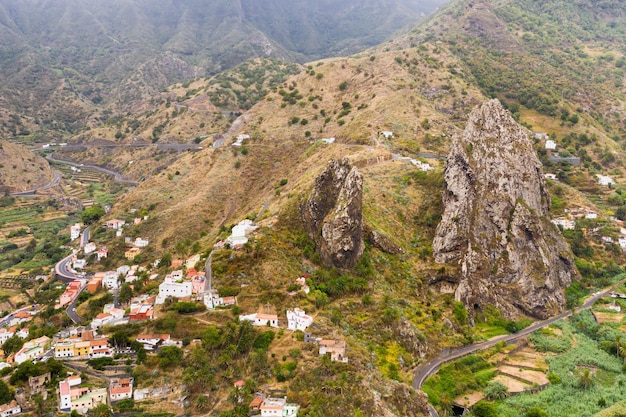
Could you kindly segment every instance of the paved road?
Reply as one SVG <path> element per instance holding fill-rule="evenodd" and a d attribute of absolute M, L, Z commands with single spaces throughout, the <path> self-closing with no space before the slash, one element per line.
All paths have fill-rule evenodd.
<path fill-rule="evenodd" d="M 66 310 L 67 315 L 68 315 L 73 322 L 73 323 L 78 324 L 83 323 L 84 319 L 76 313 L 76 308 L 77 301 L 78 299 L 81 292 L 86 291 L 86 286 L 85 286 L 68 306 Z"/>
<path fill-rule="evenodd" d="M 10 196 L 35 196 L 37 191 L 45 191 L 55 186 L 60 182 L 61 176 L 60 172 L 54 171 L 54 177 L 50 182 L 43 186 L 35 189 L 19 192 L 11 193 Z"/>
<path fill-rule="evenodd" d="M 139 182 L 124 179 L 119 172 L 114 171 L 95 165 L 87 164 L 89 165 L 75 163 L 75 162 L 68 161 L 56 159 L 49 155 L 46 158 L 51 161 L 55 162 L 69 165 L 81 168 L 87 168 L 95 170 L 113 176 L 115 181 L 121 183 L 132 185 L 137 185 Z"/>
<path fill-rule="evenodd" d="M 167 143 L 158 144 L 146 143 L 124 144 L 94 144 L 88 143 L 86 144 L 69 144 L 61 147 L 49 148 L 35 148 L 35 150 L 48 150 L 52 149 L 57 150 L 85 150 L 95 148 L 140 148 L 155 147 L 159 150 L 166 150 L 185 151 L 189 150 L 194 151 L 202 150 L 204 148 L 196 144 L 186 144 L 188 143 L 181 144 L 175 143 L 171 144 Z"/>
<path fill-rule="evenodd" d="M 80 247 L 83 248 L 88 242 L 89 244 L 90 236 L 90 231 L 91 225 L 90 225 L 86 227 L 81 234 L 80 239 Z"/>
<path fill-rule="evenodd" d="M 424 382 L 428 377 L 437 371 L 442 364 L 475 352 L 492 346 L 503 341 L 510 342 L 528 335 L 536 330 L 547 326 L 561 319 L 571 316 L 573 312 L 569 310 L 559 315 L 543 321 L 536 322 L 515 334 L 499 336 L 484 342 L 461 347 L 457 349 L 442 352 L 439 357 L 417 368 L 414 373 L 413 382 L 413 387 L 420 390 Z M 615 284 L 599 292 L 595 293 L 584 302 L 583 305 L 574 310 L 578 312 L 589 308 L 600 298 L 607 295 L 611 291 L 618 286 L 626 282 L 625 278 Z"/>

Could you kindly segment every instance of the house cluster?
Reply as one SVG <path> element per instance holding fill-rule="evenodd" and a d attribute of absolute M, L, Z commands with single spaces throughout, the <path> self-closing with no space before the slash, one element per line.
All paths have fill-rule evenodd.
<path fill-rule="evenodd" d="M 143 345 L 144 349 L 147 351 L 153 351 L 157 350 L 160 346 L 175 346 L 180 347 L 183 343 L 174 339 L 171 339 L 170 334 L 138 334 L 135 340 Z"/>
<path fill-rule="evenodd" d="M 98 405 L 107 403 L 107 389 L 94 387 L 81 386 L 82 382 L 80 375 L 73 375 L 59 382 L 58 394 L 59 400 L 59 410 L 62 412 L 69 412 L 76 411 L 84 414 L 86 411 L 97 407 Z"/>
<path fill-rule="evenodd" d="M 560 227 L 565 230 L 571 230 L 575 229 L 576 223 L 576 219 L 597 219 L 598 215 L 595 211 L 587 209 L 581 208 L 575 208 L 571 209 L 565 209 L 566 216 L 552 219 L 552 223 Z"/>
<path fill-rule="evenodd" d="M 85 330 L 78 334 L 78 333 L 65 338 L 60 338 L 54 345 L 54 358 L 66 360 L 86 360 L 104 357 L 111 357 L 113 354 L 113 349 L 109 346 L 109 341 L 107 337 L 98 337 L 94 330 Z"/>
<path fill-rule="evenodd" d="M 45 352 L 50 344 L 51 339 L 46 336 L 42 336 L 42 337 L 28 341 L 27 341 L 19 351 L 13 355 L 13 354 L 6 358 L 7 363 L 11 363 L 20 364 L 27 361 L 40 358 Z"/>
<path fill-rule="evenodd" d="M 258 395 L 253 399 L 249 405 L 250 411 L 252 416 L 271 417 L 297 417 L 299 409 L 299 405 L 287 402 L 287 398 L 275 398 Z"/>
<path fill-rule="evenodd" d="M 58 304 L 55 305 L 55 308 L 60 308 L 64 307 L 68 305 L 76 299 L 85 286 L 85 282 L 81 280 L 74 280 L 67 284 L 65 291 L 60 296 Z"/>
<path fill-rule="evenodd" d="M 286 310 L 287 322 L 287 329 L 294 331 L 299 330 L 303 331 L 313 323 L 313 318 L 305 313 L 305 311 L 295 307 L 293 310 Z M 252 313 L 254 314 L 240 315 L 239 318 L 241 321 L 246 320 L 252 322 L 252 325 L 257 326 L 268 326 L 278 328 L 279 326 L 279 320 L 277 314 L 259 313 Z"/>

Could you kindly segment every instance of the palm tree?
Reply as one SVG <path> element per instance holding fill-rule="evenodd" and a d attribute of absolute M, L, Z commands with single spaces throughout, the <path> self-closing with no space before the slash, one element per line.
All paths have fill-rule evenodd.
<path fill-rule="evenodd" d="M 590 371 L 590 369 L 586 368 L 585 368 L 581 375 L 580 373 L 579 380 L 579 384 L 583 389 L 587 389 L 591 387 L 593 384 L 593 377 Z"/>
<path fill-rule="evenodd" d="M 624 360 L 625 363 L 626 361 L 626 343 L 621 343 L 617 349 L 618 357 L 621 356 Z"/>

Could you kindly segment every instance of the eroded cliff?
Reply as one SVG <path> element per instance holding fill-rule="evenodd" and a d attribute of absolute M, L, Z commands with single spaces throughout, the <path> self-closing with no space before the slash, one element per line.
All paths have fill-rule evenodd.
<path fill-rule="evenodd" d="M 445 166 L 443 200 L 444 210 L 433 244 L 435 260 L 441 263 L 454 263 L 459 265 L 460 282 L 454 297 L 465 304 L 472 318 L 475 311 L 489 304 L 495 305 L 505 316 L 512 318 L 524 314 L 538 318 L 546 318 L 564 310 L 566 302 L 564 291 L 578 276 L 570 249 L 560 233 L 548 217 L 550 199 L 545 187 L 541 164 L 537 157 L 527 131 L 515 122 L 498 100 L 491 100 L 472 112 L 463 133 L 455 137 Z"/>

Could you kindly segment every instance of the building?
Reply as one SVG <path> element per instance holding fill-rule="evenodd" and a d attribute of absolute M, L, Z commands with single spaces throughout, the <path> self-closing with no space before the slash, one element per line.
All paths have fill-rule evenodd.
<path fill-rule="evenodd" d="M 164 344 L 168 344 L 172 341 L 169 334 L 140 334 L 136 336 L 136 341 L 143 344 L 146 350 L 155 350 L 159 346 Z"/>
<path fill-rule="evenodd" d="M 231 247 L 236 248 L 242 246 L 248 242 L 248 235 L 257 228 L 252 221 L 248 219 L 243 220 L 233 227 L 231 234 L 226 241 Z"/>
<path fill-rule="evenodd" d="M 346 348 L 345 341 L 327 340 L 320 340 L 319 343 L 319 354 L 320 356 L 328 354 L 332 361 L 341 362 L 347 363 L 349 361 L 345 355 L 345 350 Z"/>
<path fill-rule="evenodd" d="M 156 304 L 163 304 L 168 297 L 182 298 L 191 297 L 193 288 L 191 281 L 178 282 L 172 277 L 170 276 L 165 278 L 163 282 L 159 286 L 159 293 L 156 300 Z"/>
<path fill-rule="evenodd" d="M 380 134 L 382 136 L 386 139 L 391 139 L 395 136 L 394 135 L 392 131 L 381 131 Z"/>
<path fill-rule="evenodd" d="M 103 357 L 112 357 L 112 350 L 109 346 L 108 342 L 108 338 L 93 339 L 93 332 L 84 332 L 82 336 L 79 338 L 75 336 L 65 339 L 58 340 L 54 347 L 54 355 L 55 359 L 86 360 Z"/>
<path fill-rule="evenodd" d="M 287 403 L 287 398 L 272 398 L 268 397 L 268 398 L 263 399 L 262 403 L 259 408 L 261 412 L 261 417 L 296 417 L 298 413 L 299 405 Z"/>
<path fill-rule="evenodd" d="M 307 285 L 306 280 L 306 279 L 310 278 L 310 275 L 306 274 L 296 279 L 296 284 L 297 284 L 301 286 L 301 289 L 305 294 L 309 294 L 310 292 L 310 287 Z"/>
<path fill-rule="evenodd" d="M 110 402 L 113 402 L 125 399 L 131 399 L 133 391 L 133 380 L 132 376 L 127 378 L 113 378 L 110 380 L 109 391 L 109 396 Z"/>
<path fill-rule="evenodd" d="M 4 344 L 4 342 L 10 338 L 15 335 L 15 328 L 8 329 L 6 328 L 0 328 L 0 344 Z"/>
<path fill-rule="evenodd" d="M 86 244 L 83 249 L 85 255 L 95 252 L 97 248 L 95 243 L 94 242 L 90 242 Z"/>
<path fill-rule="evenodd" d="M 102 288 L 102 283 L 104 275 L 103 273 L 98 273 L 95 275 L 88 281 L 87 286 L 87 290 L 90 294 L 94 294 L 101 286 Z"/>
<path fill-rule="evenodd" d="M 294 310 L 287 310 L 286 313 L 288 325 L 288 329 L 294 331 L 299 330 L 304 331 L 309 326 L 313 323 L 313 317 L 306 315 L 304 311 L 298 308 L 294 308 Z"/>
<path fill-rule="evenodd" d="M 70 239 L 73 240 L 77 239 L 80 236 L 81 232 L 81 227 L 79 223 L 77 223 L 70 227 Z"/>
<path fill-rule="evenodd" d="M 545 149 L 548 150 L 556 150 L 556 142 L 552 140 L 548 139 L 545 143 Z"/>
<path fill-rule="evenodd" d="M 544 178 L 554 181 L 557 181 L 558 179 L 557 175 L 555 174 L 550 173 L 546 173 L 545 175 L 544 173 Z"/>
<path fill-rule="evenodd" d="M 154 318 L 154 309 L 152 304 L 146 303 L 140 303 L 136 304 L 131 304 L 129 316 L 129 321 L 135 321 L 150 320 Z"/>
<path fill-rule="evenodd" d="M 87 265 L 87 261 L 84 259 L 75 259 L 72 264 L 72 267 L 75 269 L 83 269 Z"/>
<path fill-rule="evenodd" d="M 124 255 L 127 260 L 132 260 L 138 255 L 141 253 L 141 249 L 137 247 L 132 247 L 126 251 Z"/>
<path fill-rule="evenodd" d="M 98 262 L 99 261 L 103 259 L 108 257 L 108 250 L 106 246 L 104 246 L 96 252 Z"/>
<path fill-rule="evenodd" d="M 195 268 L 196 264 L 199 262 L 201 258 L 199 254 L 195 254 L 187 259 L 185 262 L 186 269 L 189 270 L 193 268 Z"/>
<path fill-rule="evenodd" d="M 119 285 L 119 276 L 116 271 L 109 271 L 105 273 L 105 274 L 102 281 L 102 286 L 107 289 L 117 289 Z"/>
<path fill-rule="evenodd" d="M 114 219 L 110 220 L 105 223 L 105 227 L 115 230 L 120 230 L 124 227 L 125 223 L 125 221 L 117 219 Z"/>
<path fill-rule="evenodd" d="M 22 410 L 20 405 L 14 400 L 7 404 L 0 405 L 0 417 L 7 417 L 13 415 L 20 414 Z"/>
<path fill-rule="evenodd" d="M 37 359 L 43 355 L 50 340 L 47 336 L 42 336 L 42 337 L 28 341 L 23 346 L 21 350 L 16 353 L 14 359 L 17 364 L 20 364 L 28 360 Z"/>
<path fill-rule="evenodd" d="M 563 218 L 552 219 L 552 223 L 558 226 L 560 226 L 565 230 L 571 230 L 575 229 L 575 222 L 574 220 L 570 220 Z"/>
<path fill-rule="evenodd" d="M 85 282 L 81 280 L 73 280 L 68 284 L 64 293 L 60 295 L 59 303 L 57 308 L 63 307 L 69 304 L 76 299 L 83 288 L 85 284 Z"/>
<path fill-rule="evenodd" d="M 106 404 L 107 400 L 107 388 L 80 387 L 81 379 L 79 375 L 76 375 L 59 382 L 59 410 L 62 412 L 70 412 L 75 410 L 84 412 L 86 410 L 92 409 L 96 407 L 100 404 Z"/>
<path fill-rule="evenodd" d="M 249 315 L 240 315 L 239 318 L 241 320 L 246 320 L 251 321 L 253 326 L 263 326 L 278 327 L 278 316 L 273 314 L 254 313 Z"/>
<path fill-rule="evenodd" d="M 29 377 L 28 381 L 29 385 L 30 393 L 31 396 L 38 394 L 43 394 L 45 399 L 46 388 L 45 385 L 51 380 L 51 376 L 50 371 L 46 373 L 38 376 L 33 376 Z"/>
<path fill-rule="evenodd" d="M 601 175 L 597 175 L 599 185 L 608 186 L 614 185 L 615 184 L 615 180 L 612 178 L 608 176 Z"/>
<path fill-rule="evenodd" d="M 137 247 L 140 248 L 144 248 L 148 246 L 149 244 L 149 239 L 144 239 L 137 237 L 139 238 L 136 238 L 133 244 Z"/>

